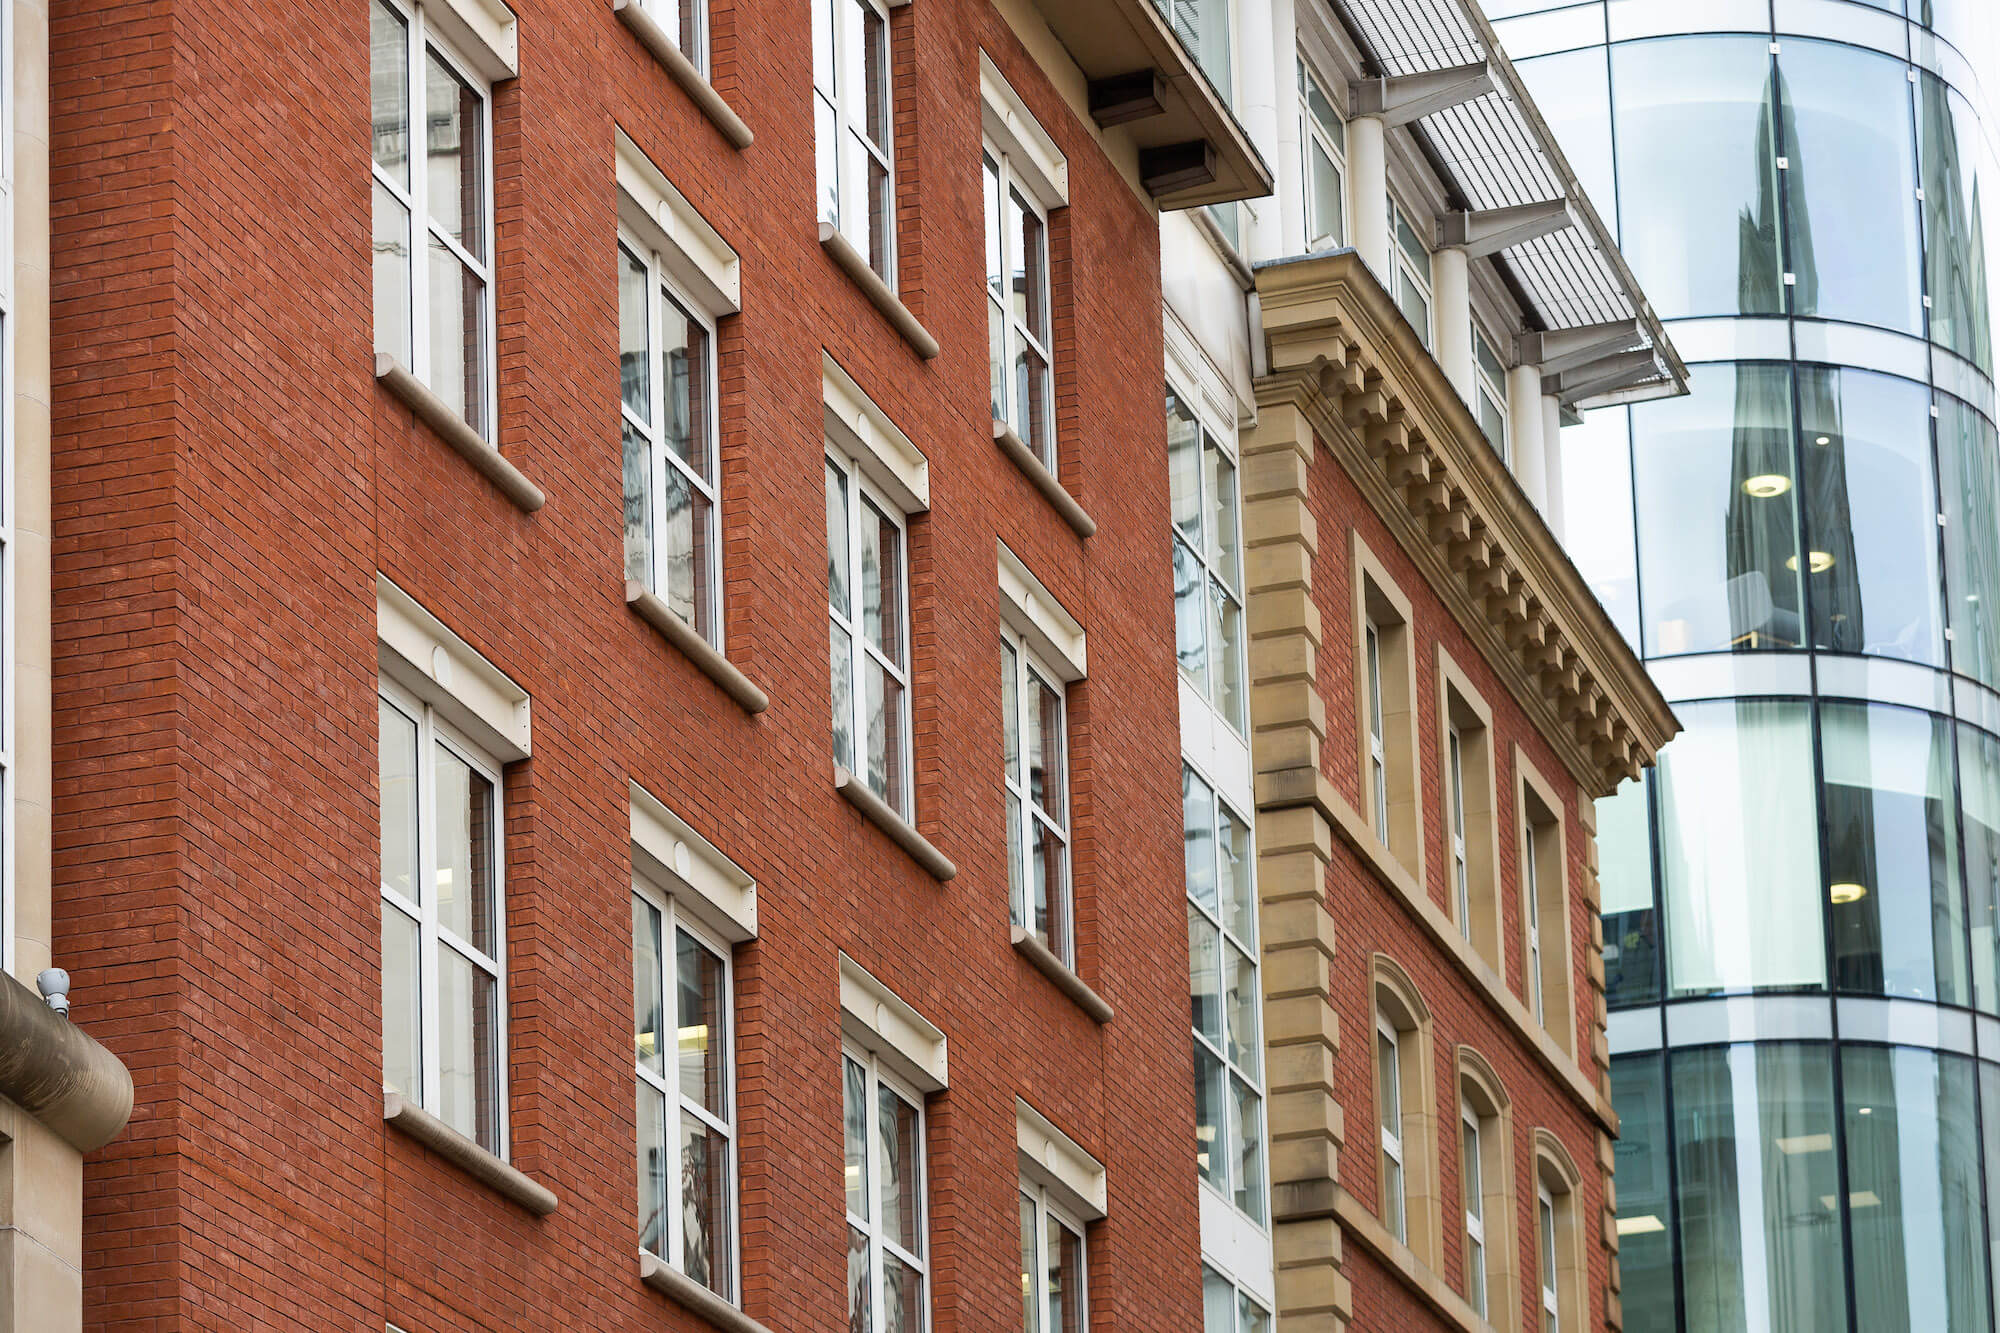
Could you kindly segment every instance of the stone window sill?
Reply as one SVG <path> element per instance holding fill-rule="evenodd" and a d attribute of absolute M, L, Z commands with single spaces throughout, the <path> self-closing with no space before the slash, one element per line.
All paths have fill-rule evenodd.
<path fill-rule="evenodd" d="M 852 245 L 832 224 L 822 221 L 819 226 L 820 243 L 825 251 L 898 331 L 922 359 L 929 360 L 939 356 L 940 345 Z"/>
<path fill-rule="evenodd" d="M 956 876 L 956 868 L 947 857 L 869 788 L 864 781 L 837 764 L 834 769 L 834 784 L 837 792 L 871 822 L 885 833 L 939 882 L 947 882 Z"/>
<path fill-rule="evenodd" d="M 545 494 L 464 420 L 394 358 L 378 352 L 375 367 L 376 379 L 397 399 L 525 513 L 535 513 L 545 505 Z"/>
<path fill-rule="evenodd" d="M 1020 469 L 1080 538 L 1089 538 L 1096 530 L 1095 522 L 1026 443 L 1003 422 L 994 419 L 992 426 L 993 440 Z"/>
<path fill-rule="evenodd" d="M 1426 1265 L 1407 1244 L 1396 1240 L 1377 1217 L 1343 1188 L 1335 1187 L 1335 1217 L 1341 1229 L 1388 1268 L 1396 1279 L 1426 1303 L 1448 1326 L 1469 1333 L 1494 1333 L 1494 1326 L 1474 1312 L 1464 1298 L 1450 1288 L 1440 1274 Z"/>
<path fill-rule="evenodd" d="M 1109 1024 L 1114 1013 L 1110 1005 L 1050 950 L 1032 933 L 1017 925 L 1011 928 L 1012 946 L 1099 1025 Z"/>
<path fill-rule="evenodd" d="M 554 1213 L 559 1203 L 556 1195 L 478 1144 L 397 1093 L 384 1088 L 384 1122 L 398 1130 L 539 1218 Z"/>
<path fill-rule="evenodd" d="M 639 1274 L 642 1282 L 727 1333 L 772 1333 L 769 1329 L 705 1287 L 689 1278 L 651 1253 L 642 1251 L 639 1256 Z"/>
<path fill-rule="evenodd" d="M 637 582 L 628 580 L 625 591 L 627 604 L 643 620 L 655 629 L 728 695 L 746 713 L 756 715 L 769 708 L 769 697 L 725 657 L 668 607 L 661 599 Z"/>
<path fill-rule="evenodd" d="M 690 98 L 731 145 L 739 151 L 751 146 L 753 133 L 643 6 L 643 0 L 613 0 L 614 13 Z"/>

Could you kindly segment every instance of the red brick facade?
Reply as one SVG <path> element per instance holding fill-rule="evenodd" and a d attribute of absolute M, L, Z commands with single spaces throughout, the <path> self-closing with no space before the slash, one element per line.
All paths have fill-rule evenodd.
<path fill-rule="evenodd" d="M 1200 1325 L 1181 868 L 1157 223 L 991 7 L 927 1 L 893 11 L 901 295 L 944 350 L 924 363 L 821 251 L 815 228 L 810 33 L 800 4 L 712 3 L 714 82 L 757 135 L 734 152 L 599 0 L 518 0 L 521 74 L 493 94 L 500 447 L 549 499 L 525 516 L 372 378 L 367 8 L 87 0 L 59 11 L 52 34 L 54 273 L 54 563 L 57 954 L 75 975 L 76 1015 L 133 1069 L 139 1104 L 125 1136 L 91 1162 L 87 1199 L 86 1326 L 99 1329 L 693 1329 L 706 1326 L 635 1276 L 627 780 L 656 793 L 759 882 L 761 937 L 736 951 L 744 1307 L 775 1330 L 834 1330 L 845 1322 L 837 953 L 857 959 L 948 1034 L 953 1080 L 929 1105 L 931 1312 L 938 1333 L 1003 1328 L 1019 1308 L 1013 1099 L 1024 1097 L 1106 1165 L 1110 1216 L 1090 1229 L 1093 1326 L 1178 1331 Z M 535 752 L 505 772 L 511 1160 L 561 1199 L 540 1221 L 382 1124 L 375 579 L 381 571 L 531 694 Z M 752 719 L 624 605 L 620 543 L 613 126 L 628 133 L 742 257 L 743 312 L 719 327 L 724 596 L 731 657 L 772 699 Z M 836 795 L 831 780 L 819 403 L 823 346 L 929 458 L 932 508 L 910 524 L 916 824 L 959 868 L 942 886 Z M 997 681 L 995 539 L 1004 540 L 1088 630 L 1090 677 L 1070 691 L 1078 971 L 1117 1011 L 1101 1028 L 1009 948 Z M 1064 478 L 1100 526 L 1081 541 L 990 440 L 979 198 L 978 51 L 987 51 L 1068 155 L 1072 207 L 1053 226 L 1057 389 Z"/>

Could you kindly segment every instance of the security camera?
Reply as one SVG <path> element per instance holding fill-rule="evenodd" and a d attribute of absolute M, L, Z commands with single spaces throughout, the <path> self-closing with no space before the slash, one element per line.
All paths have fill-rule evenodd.
<path fill-rule="evenodd" d="M 71 982 L 69 973 L 65 969 L 51 968 L 43 971 L 37 976 L 36 983 L 49 1008 L 57 1014 L 66 1018 L 70 1010 L 70 1001 L 68 997 Z"/>

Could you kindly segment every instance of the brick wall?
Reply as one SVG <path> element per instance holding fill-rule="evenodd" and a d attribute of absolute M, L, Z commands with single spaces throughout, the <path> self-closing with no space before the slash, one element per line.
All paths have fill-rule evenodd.
<path fill-rule="evenodd" d="M 836 953 L 852 954 L 949 1034 L 953 1084 L 930 1108 L 932 1308 L 939 1333 L 1000 1327 L 1019 1298 L 1012 1099 L 1023 1095 L 1108 1166 L 1111 1217 L 1091 1230 L 1093 1305 L 1118 1328 L 1182 1329 L 1199 1323 L 1195 1187 L 1185 1154 L 1189 1080 L 1156 223 L 986 5 L 919 2 L 895 15 L 903 295 L 945 350 L 924 364 L 821 252 L 814 218 L 810 35 L 803 5 L 711 4 L 716 84 L 758 136 L 735 153 L 598 0 L 518 0 L 521 74 L 493 97 L 500 445 L 549 501 L 523 516 L 372 380 L 366 8 L 79 0 L 53 21 L 56 953 L 75 975 L 76 1015 L 133 1069 L 140 1094 L 131 1129 L 89 1167 L 86 1322 L 100 1329 L 697 1328 L 635 1277 L 626 781 L 650 788 L 759 881 L 761 939 L 736 953 L 744 1305 L 775 1329 L 835 1329 L 845 1320 Z M 560 1211 L 538 1222 L 381 1124 L 374 579 L 383 571 L 531 693 L 535 755 L 505 775 L 510 1110 L 515 1164 L 559 1193 Z M 751 720 L 623 605 L 617 432 L 614 123 L 650 155 L 742 257 L 743 314 L 719 329 L 725 610 L 731 656 L 773 699 Z M 942 887 L 834 795 L 830 779 L 818 373 L 824 345 L 930 459 L 933 508 L 910 529 L 917 824 L 961 869 Z M 1008 949 L 997 680 L 995 539 L 1004 539 L 1089 630 L 1092 676 L 1070 694 L 1079 969 L 1118 1011 L 1101 1029 Z M 984 45 L 1069 156 L 1073 206 L 1053 229 L 1065 478 L 1100 528 L 1080 542 L 989 440 L 979 207 L 977 54 Z"/>

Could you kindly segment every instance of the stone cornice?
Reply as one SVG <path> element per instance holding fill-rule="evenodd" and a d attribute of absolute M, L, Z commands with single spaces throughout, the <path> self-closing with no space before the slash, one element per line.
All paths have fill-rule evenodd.
<path fill-rule="evenodd" d="M 1352 249 L 1260 266 L 1256 280 L 1269 370 L 1255 383 L 1259 406 L 1288 405 L 1302 413 L 1561 759 L 1592 796 L 1605 796 L 1639 771 L 1680 728 L 1670 708 L 1537 511 L 1480 433 L 1478 423 L 1378 281 Z"/>

